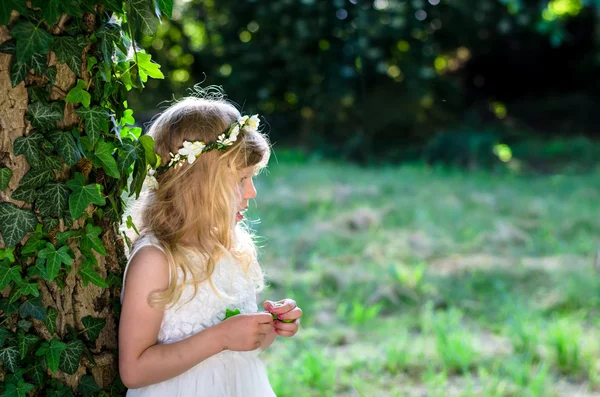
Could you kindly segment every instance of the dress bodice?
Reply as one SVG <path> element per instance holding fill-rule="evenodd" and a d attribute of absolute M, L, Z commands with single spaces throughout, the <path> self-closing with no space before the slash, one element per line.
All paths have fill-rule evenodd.
<path fill-rule="evenodd" d="M 199 284 L 195 296 L 194 285 L 186 285 L 180 297 L 175 304 L 165 309 L 158 336 L 158 343 L 164 344 L 176 342 L 191 336 L 224 320 L 226 309 L 239 309 L 241 313 L 252 313 L 257 311 L 256 292 L 258 287 L 245 273 L 240 263 L 236 261 L 232 255 L 226 255 L 217 263 L 211 278 L 215 289 L 206 281 Z M 144 235 L 138 240 L 129 256 L 130 260 L 138 250 L 145 246 L 151 245 L 163 250 L 157 239 L 152 235 Z M 123 276 L 123 292 L 125 289 L 125 282 L 129 261 Z M 179 282 L 183 282 L 183 272 L 179 269 Z M 192 263 L 203 260 L 199 257 L 191 259 Z M 122 291 L 121 301 L 124 296 Z"/>

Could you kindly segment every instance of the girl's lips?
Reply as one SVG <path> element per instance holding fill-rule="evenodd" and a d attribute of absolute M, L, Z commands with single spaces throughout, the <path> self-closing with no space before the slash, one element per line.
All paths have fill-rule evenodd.
<path fill-rule="evenodd" d="M 236 217 L 237 215 L 237 220 L 240 221 L 245 217 L 240 213 L 242 212 L 237 212 Z"/>

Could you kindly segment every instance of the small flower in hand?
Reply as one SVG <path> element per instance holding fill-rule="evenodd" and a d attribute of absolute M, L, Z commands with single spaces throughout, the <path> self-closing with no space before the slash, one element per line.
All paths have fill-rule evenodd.
<path fill-rule="evenodd" d="M 302 310 L 297 306 L 295 301 L 291 299 L 285 299 L 276 302 L 268 301 L 264 301 L 264 309 L 273 314 L 274 322 L 274 328 L 278 335 L 285 337 L 291 337 L 297 334 L 300 323 L 300 318 L 302 315 Z"/>

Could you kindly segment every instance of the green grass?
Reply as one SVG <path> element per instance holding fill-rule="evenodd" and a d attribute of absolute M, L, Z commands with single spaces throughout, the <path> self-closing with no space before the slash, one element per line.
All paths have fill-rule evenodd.
<path fill-rule="evenodd" d="M 293 298 L 304 311 L 301 332 L 292 340 L 280 338 L 262 355 L 268 367 L 270 380 L 279 396 L 591 396 L 600 395 L 600 276 L 593 263 L 600 248 L 600 168 L 585 175 L 520 176 L 512 173 L 469 172 L 420 166 L 369 168 L 291 158 L 270 166 L 268 175 L 258 176 L 256 206 L 251 203 L 248 218 L 261 221 L 252 226 L 262 238 L 261 262 L 270 282 L 263 299 Z"/>

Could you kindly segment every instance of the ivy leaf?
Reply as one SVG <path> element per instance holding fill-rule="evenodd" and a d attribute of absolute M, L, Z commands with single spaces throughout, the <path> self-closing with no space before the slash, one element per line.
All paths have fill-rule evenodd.
<path fill-rule="evenodd" d="M 103 56 L 105 62 L 109 65 L 113 62 L 113 57 L 115 44 L 120 43 L 121 39 L 121 28 L 118 24 L 108 23 L 101 28 L 97 31 L 97 35 L 100 40 L 100 49 Z"/>
<path fill-rule="evenodd" d="M 172 19 L 173 1 L 174 0 L 158 0 L 159 9 L 169 18 L 167 19 Z"/>
<path fill-rule="evenodd" d="M 75 104 L 79 103 L 83 104 L 86 108 L 90 106 L 91 100 L 91 96 L 85 89 L 87 84 L 83 80 L 79 79 L 76 86 L 71 89 L 67 95 L 66 102 Z"/>
<path fill-rule="evenodd" d="M 0 327 L 0 347 L 3 347 L 7 338 L 10 334 L 10 331 L 7 329 L 3 327 Z"/>
<path fill-rule="evenodd" d="M 20 379 L 17 384 L 11 383 L 7 384 L 4 396 L 7 397 L 26 397 L 28 392 L 34 388 L 34 385 L 30 384 L 31 383 L 26 383 L 24 379 Z"/>
<path fill-rule="evenodd" d="M 105 142 L 104 139 L 100 139 L 97 143 L 94 153 L 96 157 L 100 160 L 103 168 L 109 176 L 117 179 L 120 178 L 120 174 L 118 170 L 117 163 L 112 154 L 115 148 L 114 144 L 109 142 Z"/>
<path fill-rule="evenodd" d="M 56 66 L 53 66 L 46 69 L 45 74 L 48 79 L 49 83 L 49 87 L 51 90 L 51 88 L 54 84 L 56 79 L 57 71 Z"/>
<path fill-rule="evenodd" d="M 136 196 L 136 200 L 138 198 L 144 182 L 147 173 L 146 162 L 142 159 L 138 158 L 135 162 L 133 173 L 133 178 L 130 187 L 130 191 L 129 196 L 132 196 L 135 192 Z"/>
<path fill-rule="evenodd" d="M 17 334 L 17 342 L 21 360 L 24 359 L 28 352 L 31 345 L 32 345 L 39 341 L 39 338 L 35 335 L 27 333 L 27 335 L 23 330 L 19 330 Z"/>
<path fill-rule="evenodd" d="M 41 53 L 45 54 L 49 51 L 53 38 L 51 34 L 45 29 L 43 24 L 34 25 L 34 24 L 27 20 L 22 20 L 18 22 L 10 29 L 10 36 L 16 39 L 16 56 L 18 61 L 23 62 L 28 62 L 35 53 Z"/>
<path fill-rule="evenodd" d="M 29 238 L 21 250 L 21 255 L 25 255 L 37 252 L 39 250 L 44 248 L 47 241 L 43 239 L 44 235 L 38 232 L 31 234 Z"/>
<path fill-rule="evenodd" d="M 39 386 L 43 386 L 45 382 L 45 379 L 47 371 L 47 365 L 45 360 L 37 360 L 34 366 L 30 367 L 29 371 L 31 371 L 31 375 L 35 383 Z"/>
<path fill-rule="evenodd" d="M 66 349 L 67 345 L 56 338 L 53 338 L 50 342 L 46 342 L 42 343 L 41 347 L 35 352 L 36 356 L 40 356 L 44 355 L 51 371 L 51 372 L 56 373 L 58 370 L 60 359 L 61 352 Z"/>
<path fill-rule="evenodd" d="M 59 157 L 58 156 L 48 155 L 46 153 L 42 152 L 40 154 L 40 160 L 39 167 L 48 169 L 57 170 L 62 170 L 62 163 Z"/>
<path fill-rule="evenodd" d="M 0 299 L 0 310 L 2 310 L 6 316 L 11 315 L 9 314 L 17 313 L 19 309 L 19 304 L 17 303 L 12 303 L 7 299 Z M 4 328 L 0 327 L 0 330 Z M 0 346 L 4 344 L 0 343 Z"/>
<path fill-rule="evenodd" d="M 0 260 L 2 260 L 7 259 L 10 263 L 14 263 L 15 262 L 14 251 L 15 248 L 13 247 L 14 248 L 0 249 Z"/>
<path fill-rule="evenodd" d="M 20 283 L 22 279 L 21 272 L 22 268 L 19 266 L 15 266 L 11 267 L 10 261 L 7 259 L 5 259 L 0 262 L 0 290 L 3 290 L 12 280 L 16 284 Z"/>
<path fill-rule="evenodd" d="M 27 15 L 28 11 L 27 7 L 25 2 L 20 0 L 2 0 L 0 3 L 0 25 L 8 25 L 10 19 L 10 15 L 12 10 L 16 10 L 19 14 L 23 15 Z"/>
<path fill-rule="evenodd" d="M 157 63 L 151 61 L 151 55 L 143 52 L 137 52 L 136 59 L 139 70 L 140 77 L 144 83 L 148 80 L 148 76 L 157 79 L 164 79 L 164 75 L 160 70 L 160 65 Z"/>
<path fill-rule="evenodd" d="M 29 105 L 28 110 L 27 117 L 31 122 L 33 126 L 46 130 L 56 128 L 56 122 L 63 120 L 64 110 L 64 106 L 59 102 L 53 102 L 47 105 L 40 102 L 34 102 Z"/>
<path fill-rule="evenodd" d="M 89 137 L 93 146 L 98 139 L 102 131 L 109 132 L 109 127 L 108 122 L 109 116 L 108 112 L 104 109 L 98 106 L 96 106 L 89 108 L 77 108 L 76 113 L 84 118 L 85 122 L 85 127 L 86 133 Z"/>
<path fill-rule="evenodd" d="M 92 263 L 88 260 L 83 262 L 79 271 L 79 273 L 82 279 L 84 286 L 87 286 L 90 281 L 93 284 L 102 288 L 108 288 L 109 286 L 107 282 L 93 269 Z"/>
<path fill-rule="evenodd" d="M 72 259 L 68 253 L 70 251 L 68 246 L 62 246 L 57 250 L 51 243 L 47 243 L 46 248 L 38 252 L 38 257 L 46 260 L 46 267 L 49 281 L 53 281 L 58 274 L 63 263 L 69 266 L 72 264 Z"/>
<path fill-rule="evenodd" d="M 141 137 L 138 142 L 142 145 L 145 155 L 146 164 L 155 165 L 157 161 L 157 158 L 154 149 L 155 143 L 151 136 L 145 135 Z"/>
<path fill-rule="evenodd" d="M 153 2 L 146 0 L 133 0 L 129 3 L 131 7 L 131 14 L 133 17 L 132 23 L 144 34 L 149 36 L 153 36 L 156 30 L 158 22 L 158 19 L 154 13 L 153 8 Z"/>
<path fill-rule="evenodd" d="M 39 165 L 40 159 L 41 147 L 45 139 L 43 135 L 39 133 L 32 133 L 32 134 L 15 139 L 13 146 L 13 153 L 16 155 L 25 155 L 26 158 L 29 164 L 34 167 Z"/>
<path fill-rule="evenodd" d="M 33 6 L 41 9 L 45 21 L 51 26 L 55 25 L 58 20 L 62 14 L 62 8 L 60 2 L 62 0 L 33 0 L 32 2 Z"/>
<path fill-rule="evenodd" d="M 71 195 L 69 198 L 69 210 L 73 219 L 79 218 L 90 203 L 98 205 L 105 205 L 105 199 L 101 194 L 102 186 L 98 184 L 94 184 L 84 185 L 85 179 L 81 173 L 77 172 L 74 177 L 74 179 L 67 181 L 67 185 L 72 191 Z"/>
<path fill-rule="evenodd" d="M 41 321 L 45 320 L 46 314 L 46 310 L 43 305 L 41 297 L 37 297 L 35 298 L 31 298 L 22 303 L 19 308 L 19 313 L 22 318 L 26 318 L 30 316 Z"/>
<path fill-rule="evenodd" d="M 88 375 L 83 375 L 78 386 L 78 391 L 81 392 L 84 397 L 90 397 L 97 392 L 101 390 L 94 380 L 92 376 Z"/>
<path fill-rule="evenodd" d="M 88 338 L 91 342 L 95 342 L 99 336 L 106 323 L 106 320 L 102 318 L 95 318 L 89 315 L 81 319 L 83 324 L 86 329 L 86 333 Z"/>
<path fill-rule="evenodd" d="M 81 153 L 78 148 L 75 140 L 72 134 L 68 132 L 59 131 L 55 133 L 50 136 L 50 138 L 57 151 L 60 155 L 65 163 L 70 167 L 73 167 L 81 158 Z"/>
<path fill-rule="evenodd" d="M 29 283 L 29 277 L 24 278 L 19 284 L 18 289 L 14 293 L 10 299 L 16 301 L 22 296 L 26 296 L 31 295 L 35 297 L 39 297 L 39 291 L 37 282 Z"/>
<path fill-rule="evenodd" d="M 49 280 L 47 269 L 45 265 L 46 260 L 42 258 L 37 258 L 35 265 L 36 266 L 31 266 L 27 269 L 27 273 L 28 277 L 32 277 L 37 276 L 45 280 Z"/>
<path fill-rule="evenodd" d="M 25 320 L 19 320 L 17 324 L 17 327 L 22 330 L 26 332 L 30 329 L 33 324 L 32 323 L 32 322 Z"/>
<path fill-rule="evenodd" d="M 28 62 L 19 62 L 16 58 L 11 61 L 10 76 L 11 84 L 13 88 L 20 84 L 24 80 L 28 73 L 30 69 Z"/>
<path fill-rule="evenodd" d="M 57 328 L 56 325 L 56 320 L 58 315 L 58 311 L 55 308 L 51 307 L 48 310 L 46 318 L 44 320 L 44 324 L 48 330 L 50 334 L 51 335 L 55 333 Z"/>
<path fill-rule="evenodd" d="M 53 230 L 58 226 L 59 220 L 55 218 L 49 217 L 45 217 L 42 219 L 43 229 L 45 232 L 49 232 Z"/>
<path fill-rule="evenodd" d="M 9 184 L 11 177 L 12 179 L 13 171 L 9 168 L 2 167 L 4 168 L 0 168 L 0 190 L 3 190 L 7 188 Z"/>
<path fill-rule="evenodd" d="M 78 368 L 83 352 L 83 342 L 80 340 L 75 340 L 67 343 L 65 350 L 63 350 L 60 356 L 60 360 L 59 367 L 62 371 L 68 374 L 74 374 Z"/>
<path fill-rule="evenodd" d="M 15 204 L 4 202 L 6 203 L 0 203 L 0 232 L 7 248 L 15 246 L 26 234 L 35 230 L 37 222 L 37 218 L 33 212 L 29 210 L 18 208 Z"/>
<path fill-rule="evenodd" d="M 55 174 L 52 169 L 42 168 L 31 168 L 20 181 L 20 187 L 27 188 L 36 188 L 43 185 L 47 183 L 55 180 Z"/>
<path fill-rule="evenodd" d="M 0 53 L 15 55 L 16 53 L 16 41 L 15 39 L 11 39 L 5 41 L 0 44 Z"/>
<path fill-rule="evenodd" d="M 86 226 L 86 231 L 82 238 L 81 243 L 81 248 L 86 251 L 93 249 L 100 254 L 104 256 L 107 254 L 102 242 L 99 236 L 103 229 L 99 226 L 95 226 L 89 222 Z"/>
<path fill-rule="evenodd" d="M 69 188 L 64 183 L 47 183 L 40 191 L 36 203 L 36 208 L 39 212 L 39 216 L 50 216 L 61 217 L 68 207 L 68 199 L 70 192 Z"/>
<path fill-rule="evenodd" d="M 109 10 L 119 13 L 119 14 L 123 14 L 122 6 L 123 4 L 122 0 L 104 0 L 105 7 Z"/>
<path fill-rule="evenodd" d="M 117 161 L 119 170 L 125 174 L 129 168 L 134 162 L 137 158 L 136 151 L 134 146 L 126 143 L 124 143 L 117 149 L 118 156 Z"/>
<path fill-rule="evenodd" d="M 15 346 L 8 346 L 0 349 L 0 359 L 5 367 L 9 370 L 14 373 L 17 368 L 18 368 L 19 352 L 18 348 Z"/>
<path fill-rule="evenodd" d="M 46 68 L 47 62 L 47 57 L 46 53 L 35 53 L 32 57 L 28 63 L 28 69 L 34 69 L 34 71 L 36 75 L 41 77 L 44 73 Z"/>
<path fill-rule="evenodd" d="M 68 230 L 68 231 L 56 233 L 57 245 L 64 245 L 67 243 L 68 239 L 75 235 L 76 237 L 80 237 L 81 231 L 79 230 Z"/>
<path fill-rule="evenodd" d="M 29 203 L 33 203 L 37 197 L 38 191 L 33 187 L 26 187 L 20 186 L 12 193 L 11 197 L 12 199 L 21 201 Z"/>

